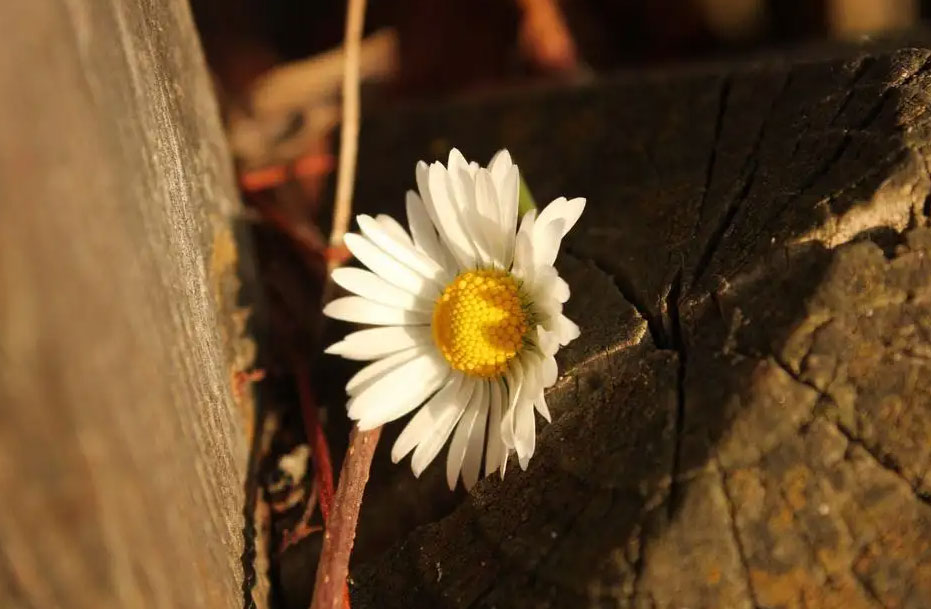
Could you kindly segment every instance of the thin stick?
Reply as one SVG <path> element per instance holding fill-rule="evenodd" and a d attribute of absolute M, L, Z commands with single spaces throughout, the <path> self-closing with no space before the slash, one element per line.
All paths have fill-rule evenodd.
<path fill-rule="evenodd" d="M 336 247 L 342 245 L 344 235 L 349 228 L 357 158 L 360 111 L 359 61 L 366 3 L 365 0 L 350 0 L 348 5 L 344 40 L 345 58 L 342 88 L 342 112 L 340 138 L 340 148 L 333 222 L 330 238 L 330 247 Z M 331 263 L 327 270 L 332 270 L 335 264 Z"/>
<path fill-rule="evenodd" d="M 362 432 L 353 427 L 325 531 L 323 545 L 317 571 L 311 609 L 337 609 L 349 607 L 347 579 L 349 560 L 364 489 L 368 479 L 371 462 L 381 429 Z M 349 227 L 357 157 L 360 113 L 359 63 L 362 34 L 366 4 L 365 0 L 349 0 L 344 38 L 345 58 L 342 92 L 343 109 L 342 114 L 340 151 L 332 230 L 329 243 L 330 248 L 339 248 Z M 327 275 L 323 292 L 324 302 L 330 299 L 333 287 L 330 277 L 331 272 L 340 262 L 331 256 L 327 263 Z"/>
<path fill-rule="evenodd" d="M 356 527 L 364 489 L 368 479 L 370 466 L 380 433 L 380 428 L 363 432 L 354 427 L 350 436 L 350 445 L 341 471 L 330 518 L 327 523 L 320 560 L 317 571 L 312 609 L 339 609 L 343 604 L 350 555 L 355 536 Z"/>

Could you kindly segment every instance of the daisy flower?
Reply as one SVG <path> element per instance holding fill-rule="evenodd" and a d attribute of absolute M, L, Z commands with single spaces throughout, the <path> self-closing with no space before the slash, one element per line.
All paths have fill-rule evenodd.
<path fill-rule="evenodd" d="M 467 161 L 457 149 L 451 150 L 447 164 L 418 162 L 415 175 L 419 193 L 410 190 L 405 198 L 409 232 L 390 216 L 357 216 L 361 234 L 346 234 L 345 245 L 366 268 L 335 269 L 332 280 L 353 295 L 332 301 L 323 310 L 328 317 L 380 327 L 353 332 L 325 351 L 353 360 L 372 361 L 348 381 L 348 414 L 362 430 L 375 428 L 420 408 L 395 441 L 391 457 L 396 463 L 413 450 L 412 471 L 418 477 L 452 436 L 447 457 L 447 479 L 452 490 L 460 474 L 467 489 L 478 481 L 483 459 L 486 476 L 498 470 L 502 477 L 511 452 L 525 470 L 535 448 L 535 413 L 550 421 L 543 390 L 557 381 L 556 351 L 580 335 L 578 326 L 561 313 L 571 291 L 553 266 L 561 241 L 583 212 L 585 200 L 557 198 L 538 214 L 533 209 L 523 215 L 518 229 L 519 170 L 505 149 L 496 154 L 486 168 Z"/>

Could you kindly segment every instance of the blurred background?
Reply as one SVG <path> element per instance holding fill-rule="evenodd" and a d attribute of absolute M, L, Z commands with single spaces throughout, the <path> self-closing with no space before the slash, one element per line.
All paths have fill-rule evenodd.
<path fill-rule="evenodd" d="M 626 68 L 732 57 L 814 41 L 849 40 L 915 28 L 931 17 L 931 0 L 450 0 L 386 0 L 368 3 L 362 72 L 366 85 L 366 111 L 409 100 L 434 100 L 541 81 L 577 80 Z M 330 162 L 317 154 L 329 151 L 322 140 L 338 121 L 338 95 L 345 2 L 333 0 L 192 0 L 192 7 L 221 100 L 234 153 L 242 168 L 253 169 L 276 163 L 304 159 L 296 173 L 311 176 L 328 169 Z M 246 185 L 258 188 L 273 178 L 252 174 Z"/>

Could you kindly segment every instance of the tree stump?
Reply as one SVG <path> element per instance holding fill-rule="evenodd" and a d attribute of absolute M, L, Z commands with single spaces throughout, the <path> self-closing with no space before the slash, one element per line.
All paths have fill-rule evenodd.
<path fill-rule="evenodd" d="M 230 608 L 247 606 L 254 571 L 242 569 L 244 492 L 251 408 L 244 399 L 234 399 L 233 378 L 251 362 L 251 343 L 240 338 L 246 315 L 238 307 L 237 249 L 232 223 L 238 205 L 226 143 L 187 3 L 182 0 L 130 2 L 39 2 L 4 2 L 0 10 L 0 334 L 0 606 L 7 608 Z M 255 598 L 264 606 L 265 594 L 259 589 Z"/>
<path fill-rule="evenodd" d="M 353 608 L 619 607 L 677 609 L 928 608 L 931 600 L 931 184 L 931 50 L 908 48 L 890 51 L 848 50 L 821 57 L 624 76 L 590 86 L 487 99 L 375 118 L 363 126 L 358 201 L 383 210 L 386 199 L 401 200 L 416 160 L 443 157 L 452 144 L 472 158 L 488 158 L 497 147 L 509 147 L 541 203 L 559 195 L 588 197 L 589 205 L 566 245 L 561 267 L 573 290 L 567 313 L 582 326 L 583 336 L 561 354 L 561 378 L 548 397 L 555 423 L 543 427 L 529 470 L 482 482 L 446 516 L 417 528 L 381 555 L 363 557 L 353 566 Z M 364 508 L 360 544 L 366 544 L 366 520 L 384 528 L 404 520 L 398 493 L 380 492 L 375 478 L 370 504 Z"/>

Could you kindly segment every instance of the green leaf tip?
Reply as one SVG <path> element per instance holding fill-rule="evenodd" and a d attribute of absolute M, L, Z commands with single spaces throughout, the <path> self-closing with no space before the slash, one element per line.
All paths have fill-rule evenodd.
<path fill-rule="evenodd" d="M 518 216 L 521 217 L 530 210 L 536 210 L 537 206 L 532 194 L 524 179 L 523 175 L 520 175 L 519 184 Z"/>

